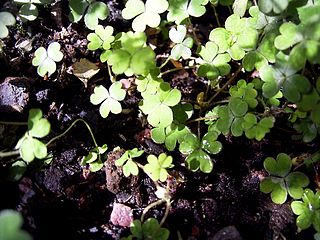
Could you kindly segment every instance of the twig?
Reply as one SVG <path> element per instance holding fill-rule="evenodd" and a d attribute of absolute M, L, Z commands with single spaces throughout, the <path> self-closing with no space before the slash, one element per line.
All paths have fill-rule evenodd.
<path fill-rule="evenodd" d="M 0 152 L 0 158 L 11 157 L 12 156 L 19 155 L 20 151 L 19 153 L 19 150 L 15 150 L 17 151 L 4 152 Z"/>
<path fill-rule="evenodd" d="M 0 121 L 0 124 L 5 125 L 28 125 L 28 123 L 26 122 L 16 122 L 4 121 Z"/>
<path fill-rule="evenodd" d="M 172 72 L 181 70 L 186 69 L 192 69 L 197 67 L 195 66 L 187 66 L 183 67 L 180 67 L 172 69 L 170 69 L 160 74 L 162 76 Z"/>

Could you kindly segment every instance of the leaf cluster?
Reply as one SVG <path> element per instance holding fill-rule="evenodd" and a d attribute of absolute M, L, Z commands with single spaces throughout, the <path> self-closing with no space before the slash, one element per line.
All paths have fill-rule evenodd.
<path fill-rule="evenodd" d="M 14 210 L 9 209 L 5 209 L 1 211 L 0 212 L 0 235 L 2 240 L 30 240 L 32 239 L 29 233 L 21 229 L 23 224 L 23 220 L 22 215 L 18 212 Z"/>
<path fill-rule="evenodd" d="M 114 35 L 113 37 L 112 35 L 114 30 L 113 27 L 109 26 L 104 27 L 100 25 L 96 25 L 94 29 L 95 31 L 94 33 L 90 33 L 87 35 L 87 39 L 89 42 L 87 46 L 88 49 L 92 51 L 99 49 L 102 49 L 103 51 L 100 56 L 100 61 L 103 62 L 107 61 L 109 56 L 111 53 L 111 44 L 115 39 Z"/>
<path fill-rule="evenodd" d="M 173 107 L 172 106 L 173 116 L 173 120 L 171 124 L 165 127 L 160 126 L 156 127 L 151 130 L 151 137 L 153 141 L 159 144 L 160 144 L 164 143 L 167 149 L 167 150 L 172 151 L 174 150 L 177 144 L 177 143 L 181 143 L 184 137 L 189 133 L 190 133 L 190 129 L 185 125 L 186 120 L 190 118 L 191 117 L 193 113 L 193 109 L 191 104 L 179 104 Z"/>
<path fill-rule="evenodd" d="M 146 46 L 146 42 L 147 38 L 145 32 L 135 32 L 137 33 L 130 32 L 122 33 L 117 41 L 120 45 L 118 48 L 114 49 L 108 57 L 107 63 L 112 66 L 113 73 L 117 74 L 121 74 L 123 73 L 127 76 L 138 75 L 142 75 L 146 76 L 155 66 L 155 53 L 150 47 Z"/>
<path fill-rule="evenodd" d="M 90 29 L 94 31 L 95 27 L 99 24 L 99 19 L 101 20 L 105 20 L 108 16 L 109 15 L 109 11 L 108 7 L 105 3 L 101 1 L 89 0 L 70 0 L 69 3 L 70 12 L 69 17 L 70 21 L 77 23 L 78 22 L 83 18 L 84 18 L 85 25 Z"/>
<path fill-rule="evenodd" d="M 103 166 L 103 161 L 102 163 L 101 157 L 107 150 L 108 148 L 106 144 L 104 144 L 104 145 L 100 147 L 98 146 L 92 149 L 87 156 L 84 156 L 81 161 L 81 165 L 84 166 L 88 164 L 89 166 L 90 171 L 93 172 L 99 171 Z"/>
<path fill-rule="evenodd" d="M 209 0 L 169 0 L 169 5 L 168 9 L 167 20 L 170 22 L 174 22 L 178 25 L 182 23 L 183 21 L 191 16 L 194 17 L 199 17 L 205 14 L 206 10 L 206 4 L 208 4 Z"/>
<path fill-rule="evenodd" d="M 287 199 L 288 194 L 295 199 L 299 199 L 303 196 L 304 192 L 304 188 L 309 184 L 309 180 L 307 176 L 303 173 L 298 171 L 291 172 L 292 164 L 292 160 L 287 154 L 283 153 L 279 153 L 275 159 L 271 157 L 266 158 L 264 162 L 264 167 L 270 176 L 263 179 L 260 184 L 260 190 L 264 193 L 271 193 L 271 197 L 272 201 L 278 204 L 283 204 Z"/>
<path fill-rule="evenodd" d="M 315 194 L 311 189 L 305 189 L 305 190 L 302 196 L 302 201 L 293 201 L 291 204 L 291 208 L 294 214 L 298 215 L 297 219 L 296 220 L 296 224 L 301 230 L 309 228 L 312 225 L 317 232 L 320 232 L 320 193 L 318 190 Z"/>
<path fill-rule="evenodd" d="M 148 122 L 154 127 L 160 127 L 164 128 L 170 125 L 173 121 L 173 112 L 172 107 L 176 105 L 180 102 L 181 98 L 181 92 L 177 89 L 172 89 L 169 83 L 163 82 L 162 81 L 154 94 L 147 92 L 143 94 L 143 99 L 140 104 L 140 108 L 144 114 L 148 115 L 147 118 Z"/>
<path fill-rule="evenodd" d="M 167 168 L 171 168 L 175 165 L 172 164 L 173 159 L 171 156 L 167 156 L 166 153 L 162 153 L 157 157 L 154 155 L 149 155 L 147 158 L 148 163 L 143 168 L 146 173 L 150 176 L 153 181 L 156 181 L 160 180 L 161 182 L 165 182 L 169 174 L 168 175 Z"/>
<path fill-rule="evenodd" d="M 154 28 L 158 27 L 161 21 L 160 14 L 166 11 L 169 6 L 167 0 L 148 0 L 144 3 L 142 0 L 128 0 L 126 4 L 124 9 L 122 10 L 122 14 L 123 18 L 128 20 L 134 18 L 132 25 L 132 29 L 137 32 L 143 32 L 147 26 Z"/>

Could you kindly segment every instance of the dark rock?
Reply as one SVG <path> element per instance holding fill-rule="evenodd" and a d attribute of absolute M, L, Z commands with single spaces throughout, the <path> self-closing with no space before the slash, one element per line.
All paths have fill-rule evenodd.
<path fill-rule="evenodd" d="M 21 112 L 25 109 L 28 104 L 30 97 L 30 91 L 32 84 L 35 81 L 28 78 L 20 77 L 7 77 L 0 85 L 0 112 L 7 113 L 17 112 Z"/>
<path fill-rule="evenodd" d="M 236 228 L 237 227 L 231 226 L 227 226 L 217 232 L 211 239 L 212 240 L 242 240 L 242 238 L 240 234 Z"/>

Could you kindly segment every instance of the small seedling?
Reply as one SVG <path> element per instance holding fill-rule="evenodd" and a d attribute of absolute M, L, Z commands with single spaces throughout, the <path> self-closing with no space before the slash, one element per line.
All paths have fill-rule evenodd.
<path fill-rule="evenodd" d="M 28 122 L 28 131 L 24 135 L 18 142 L 15 148 L 19 149 L 21 158 L 28 163 L 32 162 L 35 158 L 42 159 L 47 156 L 47 147 L 44 143 L 36 138 L 42 138 L 48 135 L 50 131 L 50 124 L 48 120 L 42 117 L 42 111 L 39 109 L 32 109 L 29 111 Z"/>
<path fill-rule="evenodd" d="M 70 0 L 69 2 L 69 6 L 70 10 L 69 19 L 73 22 L 78 23 L 84 16 L 84 20 L 85 24 L 89 29 L 94 30 L 95 28 L 99 23 L 99 19 L 101 20 L 105 20 L 109 14 L 109 10 L 107 5 L 104 2 L 92 0 Z"/>
<path fill-rule="evenodd" d="M 230 96 L 233 97 L 237 97 L 244 100 L 248 105 L 249 108 L 255 108 L 258 104 L 257 97 L 258 93 L 256 89 L 254 89 L 254 85 L 253 83 L 249 83 L 247 84 L 245 80 L 241 79 L 242 80 L 239 80 L 235 86 L 232 86 L 229 90 Z"/>
<path fill-rule="evenodd" d="M 93 51 L 99 49 L 103 49 L 103 51 L 100 56 L 100 58 L 101 62 L 105 62 L 108 58 L 111 53 L 111 50 L 108 50 L 111 48 L 111 44 L 114 40 L 115 38 L 116 37 L 112 36 L 113 32 L 113 27 L 109 26 L 104 27 L 100 25 L 95 26 L 95 31 L 94 33 L 90 33 L 87 35 L 87 39 L 89 42 L 87 46 L 88 49 Z"/>
<path fill-rule="evenodd" d="M 143 32 L 147 25 L 153 28 L 155 28 L 159 26 L 161 19 L 160 14 L 166 11 L 169 6 L 167 0 L 147 0 L 145 4 L 140 0 L 128 0 L 126 4 L 124 9 L 122 10 L 122 14 L 123 18 L 128 20 L 134 18 L 135 18 L 132 23 L 132 29 L 137 32 Z"/>
<path fill-rule="evenodd" d="M 120 38 L 121 48 L 114 50 L 110 55 L 108 59 L 108 64 L 112 66 L 112 71 L 116 74 L 120 74 L 124 73 L 128 76 L 132 76 L 133 74 L 142 75 L 146 76 L 155 66 L 155 53 L 150 47 L 146 46 L 146 42 L 147 38 L 145 32 L 138 32 L 134 33 L 132 32 L 128 32 L 122 34 Z"/>
<path fill-rule="evenodd" d="M 148 163 L 144 166 L 144 171 L 150 176 L 153 181 L 157 181 L 159 180 L 162 182 L 166 181 L 167 178 L 169 174 L 168 175 L 167 169 L 173 167 L 172 160 L 173 160 L 171 156 L 167 156 L 165 153 L 161 153 L 158 157 L 158 158 L 154 155 L 149 155 L 147 159 Z"/>
<path fill-rule="evenodd" d="M 136 148 L 135 148 L 131 150 L 127 150 L 120 158 L 115 161 L 115 165 L 118 166 L 122 166 L 124 175 L 127 177 L 131 175 L 130 174 L 137 176 L 139 172 L 139 169 L 137 163 L 134 162 L 133 159 L 134 158 L 140 157 L 144 152 L 143 150 L 139 150 Z"/>
<path fill-rule="evenodd" d="M 169 230 L 165 228 L 162 228 L 156 218 L 149 218 L 144 222 L 142 224 L 140 220 L 134 220 L 131 225 L 130 229 L 131 233 L 131 235 L 121 239 L 124 240 L 130 240 L 134 239 L 143 240 L 147 239 L 162 240 L 166 240 L 169 238 L 169 234 L 170 234 Z"/>
<path fill-rule="evenodd" d="M 220 152 L 222 148 L 222 144 L 218 141 L 217 142 L 218 134 L 215 132 L 207 132 L 200 141 L 198 137 L 194 134 L 190 133 L 185 136 L 179 147 L 180 152 L 187 155 L 186 162 L 190 170 L 195 172 L 195 171 L 199 170 L 205 173 L 210 173 L 213 168 L 213 163 L 209 155 L 210 154 L 216 154 Z"/>
<path fill-rule="evenodd" d="M 48 76 L 51 76 L 56 70 L 56 62 L 60 62 L 63 58 L 63 54 L 60 50 L 61 45 L 57 42 L 53 42 L 49 45 L 47 51 L 44 47 L 40 47 L 35 51 L 33 61 L 32 59 L 32 64 L 33 66 L 37 66 L 37 71 L 39 75 L 43 77 L 48 73 Z"/>
<path fill-rule="evenodd" d="M 0 234 L 1 240 L 32 240 L 32 238 L 29 233 L 21 229 L 23 224 L 23 219 L 22 215 L 18 212 L 14 210 L 9 209 L 5 209 L 1 211 L 0 212 Z"/>
<path fill-rule="evenodd" d="M 182 25 L 177 25 L 177 29 L 173 28 L 170 29 L 169 33 L 169 37 L 172 42 L 176 43 L 176 45 L 172 48 L 171 53 L 171 55 L 174 60 L 178 60 L 182 57 L 183 59 L 187 59 L 191 57 L 191 49 L 193 44 L 193 40 L 190 36 L 186 38 L 186 31 L 187 33 L 186 27 Z"/>
<path fill-rule="evenodd" d="M 19 10 L 19 15 L 22 21 L 31 21 L 35 20 L 38 16 L 38 9 L 36 5 L 36 4 L 40 4 L 45 5 L 43 4 L 48 4 L 52 3 L 52 0 L 13 0 L 15 3 L 22 4 L 22 5 Z"/>
<path fill-rule="evenodd" d="M 294 172 L 290 172 L 292 167 L 292 160 L 288 155 L 284 153 L 278 154 L 276 159 L 269 157 L 265 159 L 264 163 L 264 167 L 270 176 L 262 180 L 260 184 L 260 190 L 264 193 L 271 193 L 271 198 L 273 202 L 279 204 L 283 204 L 287 199 L 288 194 L 295 199 L 300 199 L 303 195 L 304 191 L 303 189 L 309 184 L 309 180 L 307 176 L 303 173 L 298 171 Z"/>
<path fill-rule="evenodd" d="M 15 17 L 9 12 L 8 12 L 2 11 L 4 12 L 0 12 L 0 39 L 5 38 L 9 35 L 9 31 L 7 27 L 7 26 L 11 26 L 15 24 L 16 22 Z"/>
<path fill-rule="evenodd" d="M 181 92 L 177 89 L 172 89 L 168 83 L 161 83 L 159 88 L 156 94 L 144 94 L 143 99 L 140 105 L 140 109 L 146 114 L 148 115 L 147 119 L 150 124 L 155 127 L 166 127 L 170 125 L 173 121 L 173 112 L 171 108 L 179 103 L 181 99 Z"/>
<path fill-rule="evenodd" d="M 315 194 L 312 190 L 308 189 L 305 189 L 304 193 L 302 196 L 302 201 L 293 201 L 291 204 L 291 208 L 294 214 L 298 215 L 297 219 L 296 220 L 296 224 L 299 228 L 303 230 L 308 228 L 312 225 L 317 232 L 320 232 L 320 193 L 318 190 Z"/>
<path fill-rule="evenodd" d="M 112 112 L 113 114 L 117 114 L 121 113 L 122 109 L 122 105 L 118 102 L 121 101 L 125 98 L 126 94 L 126 92 L 123 88 L 122 90 L 122 86 L 121 82 L 115 82 L 110 86 L 109 91 L 103 86 L 101 85 L 95 87 L 94 89 L 94 93 L 90 96 L 90 100 L 92 104 L 97 105 L 101 103 L 99 110 L 101 116 L 104 118 L 108 117 L 109 113 Z"/>
<path fill-rule="evenodd" d="M 103 167 L 103 163 L 101 159 L 101 156 L 106 152 L 108 148 L 106 144 L 105 144 L 101 147 L 96 147 L 91 150 L 90 151 L 88 155 L 83 157 L 81 161 L 81 165 L 86 166 L 84 165 L 89 164 L 89 168 L 91 172 L 94 172 L 98 171 Z"/>

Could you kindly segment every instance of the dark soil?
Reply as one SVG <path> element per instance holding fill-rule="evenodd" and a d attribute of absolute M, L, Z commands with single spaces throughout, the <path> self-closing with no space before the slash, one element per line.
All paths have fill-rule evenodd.
<path fill-rule="evenodd" d="M 86 128 L 81 123 L 49 148 L 54 157 L 50 164 L 35 161 L 19 181 L 12 182 L 8 181 L 9 173 L 8 162 L 3 161 L 0 166 L 0 209 L 10 208 L 19 210 L 25 219 L 24 228 L 37 240 L 53 240 L 59 239 L 88 240 L 119 239 L 129 233 L 129 228 L 112 224 L 110 217 L 114 203 L 121 203 L 132 208 L 135 219 L 139 219 L 144 208 L 157 199 L 153 182 L 143 173 L 136 177 L 124 178 L 121 169 L 114 167 L 114 161 L 120 156 L 124 149 L 140 148 L 149 154 L 158 154 L 165 151 L 164 146 L 155 144 L 150 138 L 148 126 L 141 123 L 138 114 L 138 103 L 141 98 L 134 90 L 123 102 L 123 108 L 132 110 L 125 114 L 111 115 L 106 119 L 101 118 L 97 107 L 90 103 L 89 98 L 95 85 L 106 83 L 107 70 L 105 67 L 89 82 L 87 87 L 67 70 L 77 59 L 86 58 L 99 65 L 99 55 L 86 50 L 86 36 L 90 31 L 84 27 L 83 22 L 71 25 L 68 19 L 68 1 L 57 0 L 53 7 L 59 17 L 54 17 L 50 12 L 50 8 L 40 7 L 38 20 L 27 23 L 17 22 L 17 26 L 10 28 L 10 36 L 3 40 L 5 54 L 0 59 L 0 121 L 26 121 L 29 108 L 40 108 L 51 123 L 52 129 L 49 139 L 65 130 L 76 118 L 84 118 L 92 128 L 99 144 L 107 143 L 109 152 L 105 160 L 105 168 L 95 173 L 89 173 L 87 168 L 80 166 L 81 157 L 85 155 L 92 146 L 92 141 Z M 183 166 L 184 158 L 177 150 L 170 154 L 174 157 L 175 168 L 171 173 L 170 183 L 173 203 L 164 226 L 170 230 L 170 239 L 210 239 L 214 240 L 265 239 L 313 239 L 313 232 L 308 230 L 298 233 L 295 223 L 295 217 L 291 211 L 289 204 L 277 205 L 270 200 L 270 196 L 259 192 L 259 181 L 266 173 L 263 168 L 263 161 L 268 156 L 273 156 L 282 151 L 296 156 L 315 151 L 316 144 L 307 145 L 291 139 L 293 131 L 285 123 L 286 116 L 278 116 L 275 128 L 260 142 L 249 140 L 245 138 L 220 137 L 224 150 L 214 158 L 215 166 L 211 174 L 192 173 Z M 58 71 L 48 81 L 39 77 L 31 63 L 34 51 L 40 46 L 46 46 L 53 41 L 57 41 L 61 44 L 65 59 L 58 64 Z M 195 77 L 192 71 L 177 71 L 167 76 L 165 80 L 181 90 L 185 100 L 194 100 L 198 93 L 204 90 L 206 86 L 203 79 Z M 127 31 L 131 24 L 121 18 L 120 12 L 123 7 L 122 1 L 105 0 L 111 11 L 109 18 L 101 23 L 112 25 L 116 32 Z M 10 149 L 24 132 L 24 127 L 1 125 L 0 149 Z M 212 16 L 196 20 L 195 26 L 200 39 L 206 41 L 209 29 L 208 22 L 216 23 Z M 164 207 L 159 206 L 148 212 L 147 217 L 155 217 L 160 220 L 164 213 Z M 32 50 L 26 51 L 16 46 L 17 40 L 32 40 Z M 4 0 L 0 7 L 8 7 L 12 12 L 16 12 L 17 8 Z M 169 52 L 168 46 L 162 44 L 157 54 L 163 51 Z M 159 34 L 154 37 L 161 43 L 163 37 Z M 111 151 L 119 145 L 123 150 Z M 313 178 L 314 172 L 309 172 Z"/>

